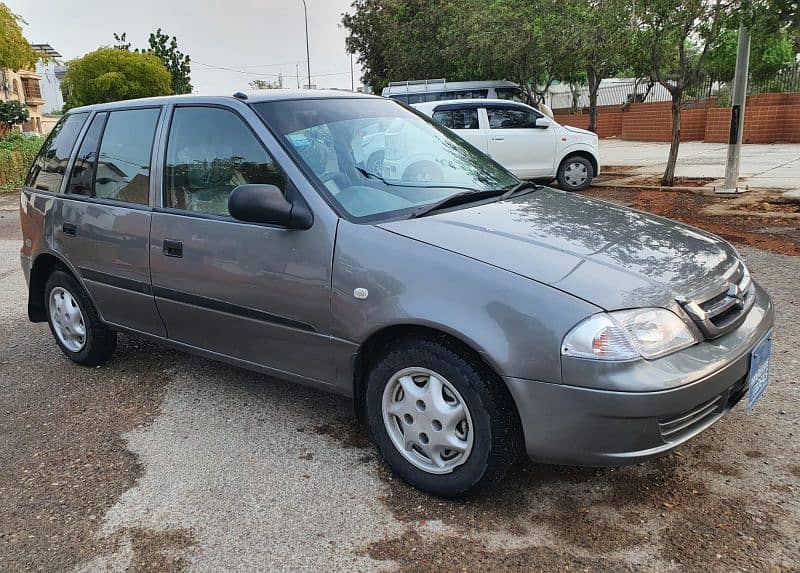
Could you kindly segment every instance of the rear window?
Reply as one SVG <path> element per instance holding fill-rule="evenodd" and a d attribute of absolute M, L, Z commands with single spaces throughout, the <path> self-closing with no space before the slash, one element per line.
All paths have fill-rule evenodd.
<path fill-rule="evenodd" d="M 81 129 L 89 114 L 85 113 L 74 113 L 66 116 L 56 125 L 41 149 L 26 179 L 26 186 L 45 191 L 60 192 L 61 187 L 71 153 Z"/>

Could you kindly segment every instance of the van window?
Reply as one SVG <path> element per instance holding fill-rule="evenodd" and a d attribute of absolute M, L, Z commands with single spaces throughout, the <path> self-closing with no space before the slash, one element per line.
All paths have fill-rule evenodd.
<path fill-rule="evenodd" d="M 517 129 L 534 128 L 536 124 L 537 114 L 532 111 L 519 108 L 487 108 L 490 129 Z"/>
<path fill-rule="evenodd" d="M 165 207 L 216 215 L 228 215 L 228 196 L 235 187 L 244 184 L 272 184 L 285 191 L 286 187 L 286 178 L 250 129 L 238 115 L 226 109 L 207 107 L 178 107 L 174 112 L 168 137 L 165 173 Z"/>
<path fill-rule="evenodd" d="M 68 114 L 56 125 L 41 149 L 26 179 L 26 186 L 45 191 L 60 192 L 68 161 L 80 131 L 89 114 L 85 113 Z"/>
<path fill-rule="evenodd" d="M 161 110 L 156 108 L 110 111 L 100 145 L 94 185 L 94 196 L 98 198 L 147 205 L 149 201 L 149 185 L 151 156 L 156 127 Z"/>
<path fill-rule="evenodd" d="M 466 109 L 452 109 L 437 111 L 432 116 L 434 120 L 446 127 L 452 129 L 479 129 L 478 116 L 478 112 L 477 108 Z"/>
<path fill-rule="evenodd" d="M 92 197 L 94 197 L 94 184 L 97 162 L 98 150 L 102 133 L 108 113 L 98 113 L 94 118 L 86 133 L 76 156 L 70 176 L 67 193 Z"/>

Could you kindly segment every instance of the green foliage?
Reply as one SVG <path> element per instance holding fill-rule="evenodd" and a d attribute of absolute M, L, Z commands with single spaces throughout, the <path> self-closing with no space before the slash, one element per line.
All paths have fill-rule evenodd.
<path fill-rule="evenodd" d="M 27 137 L 17 132 L 11 132 L 4 138 L 0 139 L 0 192 L 8 192 L 22 186 L 24 179 L 31 164 L 35 158 L 45 139 L 44 137 Z"/>
<path fill-rule="evenodd" d="M 0 102 L 0 123 L 6 124 L 10 128 L 11 126 L 21 124 L 29 120 L 29 113 L 27 107 L 21 102 L 14 100 L 8 100 L 10 101 Z"/>
<path fill-rule="evenodd" d="M 776 31 L 766 31 L 755 29 L 751 35 L 751 48 L 749 70 L 749 75 L 753 81 L 763 81 L 775 76 L 779 72 L 792 66 L 795 60 L 794 45 L 788 32 L 784 28 Z M 738 29 L 729 28 L 722 31 L 720 35 L 711 47 L 704 67 L 706 72 L 714 79 L 722 81 L 729 81 L 733 79 L 735 70 L 738 39 Z"/>
<path fill-rule="evenodd" d="M 0 40 L 0 69 L 9 69 L 16 71 L 23 69 L 33 69 L 39 57 L 24 37 L 20 25 L 25 22 L 17 15 L 11 12 L 4 3 L 0 3 Z"/>
<path fill-rule="evenodd" d="M 156 32 L 150 34 L 149 38 L 150 52 L 157 56 L 163 63 L 170 73 L 172 90 L 176 94 L 187 94 L 192 92 L 190 56 L 183 53 L 178 49 L 177 40 L 175 36 L 170 37 L 162 32 L 161 28 L 158 28 Z"/>
<path fill-rule="evenodd" d="M 148 53 L 139 53 L 111 48 L 101 48 L 69 62 L 67 72 L 62 84 L 65 97 L 65 109 L 85 105 L 137 98 L 172 94 L 170 75 L 168 71 L 156 56 Z"/>
<path fill-rule="evenodd" d="M 275 81 L 271 81 L 262 79 L 256 79 L 249 82 L 249 87 L 253 90 L 277 89 L 281 89 L 283 87 L 282 80 Z"/>

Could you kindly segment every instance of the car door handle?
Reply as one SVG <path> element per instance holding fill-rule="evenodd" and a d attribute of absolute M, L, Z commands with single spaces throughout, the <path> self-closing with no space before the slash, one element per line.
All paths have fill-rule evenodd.
<path fill-rule="evenodd" d="M 503 137 L 492 137 L 492 140 L 495 141 L 503 141 L 506 139 Z"/>
<path fill-rule="evenodd" d="M 166 239 L 163 242 L 163 248 L 162 250 L 164 255 L 169 257 L 182 258 L 183 254 L 183 245 L 181 241 Z"/>
<path fill-rule="evenodd" d="M 77 234 L 77 225 L 65 221 L 62 225 L 62 231 L 64 235 L 71 237 L 75 237 Z"/>

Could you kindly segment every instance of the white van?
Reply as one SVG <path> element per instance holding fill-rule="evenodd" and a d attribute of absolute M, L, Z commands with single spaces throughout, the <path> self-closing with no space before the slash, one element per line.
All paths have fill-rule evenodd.
<path fill-rule="evenodd" d="M 398 82 L 391 82 L 382 92 L 383 96 L 409 104 L 446 100 L 472 98 L 486 98 L 519 101 L 524 101 L 524 93 L 518 84 L 503 80 L 481 81 L 448 82 L 444 79 L 429 79 Z"/>

